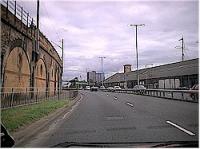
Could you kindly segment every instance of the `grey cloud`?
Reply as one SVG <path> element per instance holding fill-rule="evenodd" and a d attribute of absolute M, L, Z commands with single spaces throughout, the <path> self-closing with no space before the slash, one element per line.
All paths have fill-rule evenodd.
<path fill-rule="evenodd" d="M 178 41 L 183 35 L 186 47 L 185 56 L 186 59 L 194 58 L 198 57 L 198 35 L 198 1 L 144 1 L 140 2 L 130 1 L 91 2 L 55 1 L 41 1 L 41 29 L 49 39 L 58 43 L 59 38 L 64 38 L 65 56 L 65 66 L 64 79 L 71 79 L 76 76 L 81 76 L 86 77 L 86 69 L 99 71 L 101 70 L 100 63 L 98 56 L 106 56 L 104 68 L 107 77 L 115 72 L 119 72 L 123 70 L 123 65 L 127 63 L 132 64 L 134 70 L 136 67 L 135 36 L 135 29 L 129 27 L 129 24 L 134 23 L 145 23 L 145 27 L 143 27 L 138 30 L 139 66 L 141 68 L 148 64 L 155 64 L 155 65 L 173 62 L 181 60 L 181 50 L 173 48 L 180 45 L 180 41 Z M 20 1 L 33 16 L 36 17 L 36 1 L 32 2 Z M 60 53 L 60 49 L 56 47 L 57 51 Z M 69 69 L 79 69 L 73 71 Z"/>

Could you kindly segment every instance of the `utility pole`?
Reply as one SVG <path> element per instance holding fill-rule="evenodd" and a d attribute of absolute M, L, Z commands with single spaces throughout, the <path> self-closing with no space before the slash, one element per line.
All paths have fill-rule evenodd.
<path fill-rule="evenodd" d="M 107 57 L 99 57 L 101 60 L 102 73 L 101 79 L 102 83 L 102 87 L 103 85 L 104 74 L 103 65 L 103 59 Z"/>
<path fill-rule="evenodd" d="M 137 36 L 137 30 L 139 26 L 145 26 L 145 24 L 130 24 L 130 26 L 134 26 L 136 30 L 136 52 L 137 66 L 137 85 L 139 85 L 139 75 L 138 64 L 139 66 L 138 61 L 138 49 Z"/>
<path fill-rule="evenodd" d="M 184 61 L 184 42 L 183 35 L 182 38 L 178 41 L 182 41 L 181 47 L 182 51 L 182 61 Z"/>
<path fill-rule="evenodd" d="M 36 27 L 36 38 L 34 38 L 35 44 L 35 46 L 33 56 L 32 67 L 31 82 L 31 91 L 35 91 L 35 79 L 34 74 L 35 76 L 36 62 L 36 55 L 39 51 L 39 0 L 37 0 L 37 16 L 36 20 L 37 18 Z"/>
<path fill-rule="evenodd" d="M 37 0 L 37 43 L 36 52 L 39 52 L 39 0 Z"/>
<path fill-rule="evenodd" d="M 62 88 L 63 79 L 64 67 L 64 39 L 62 39 L 61 42 L 62 56 L 62 70 L 61 77 L 60 88 L 60 92 Z"/>
<path fill-rule="evenodd" d="M 62 58 L 61 56 L 62 64 L 62 69 L 61 74 L 60 85 L 59 89 L 61 92 L 61 89 L 63 81 L 63 77 L 61 76 L 63 76 L 64 68 L 64 39 L 61 39 L 61 46 L 56 43 L 52 41 L 51 42 L 62 50 Z M 59 42 L 60 42 L 60 41 L 59 40 Z"/>

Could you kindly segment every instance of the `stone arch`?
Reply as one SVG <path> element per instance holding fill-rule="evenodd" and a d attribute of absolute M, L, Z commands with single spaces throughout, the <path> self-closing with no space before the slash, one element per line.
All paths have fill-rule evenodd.
<path fill-rule="evenodd" d="M 21 91 L 25 91 L 27 87 L 28 89 L 30 86 L 30 65 L 28 57 L 25 51 L 20 47 L 14 47 L 8 54 L 5 61 L 4 60 L 5 64 L 4 70 L 3 83 L 4 91 L 10 91 L 10 88 L 15 88 L 15 92 L 16 90 Z"/>
<path fill-rule="evenodd" d="M 34 73 L 35 79 L 35 84 L 34 82 L 35 92 L 36 90 L 40 92 L 45 92 L 46 90 L 47 73 L 46 66 L 44 60 L 40 58 L 37 62 L 36 64 L 35 71 L 35 75 Z"/>

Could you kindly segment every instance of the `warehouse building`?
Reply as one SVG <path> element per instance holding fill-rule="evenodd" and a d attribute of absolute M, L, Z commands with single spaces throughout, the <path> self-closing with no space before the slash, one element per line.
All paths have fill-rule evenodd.
<path fill-rule="evenodd" d="M 198 63 L 199 59 L 198 58 L 179 62 L 162 65 L 149 68 L 141 69 L 139 71 L 139 79 L 140 84 L 141 84 L 148 88 L 170 89 L 176 89 L 181 87 L 185 87 L 190 88 L 195 84 L 198 84 L 199 67 Z M 137 86 L 137 71 L 131 71 L 131 66 L 129 65 L 124 65 L 124 72 L 122 73 L 117 73 L 111 76 L 104 81 L 105 88 L 106 87 L 115 86 L 119 86 L 123 88 L 133 88 L 136 84 Z"/>

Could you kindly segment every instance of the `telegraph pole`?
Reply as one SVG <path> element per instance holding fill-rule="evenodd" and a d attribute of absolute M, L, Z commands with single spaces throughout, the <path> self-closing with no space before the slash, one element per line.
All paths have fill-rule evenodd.
<path fill-rule="evenodd" d="M 181 47 L 182 51 L 182 61 L 184 61 L 184 42 L 183 35 L 182 38 L 178 41 L 182 41 Z"/>
<path fill-rule="evenodd" d="M 63 79 L 64 67 L 64 39 L 62 39 L 61 42 L 62 56 L 62 71 L 61 78 L 61 82 L 60 85 L 61 83 L 60 88 L 61 88 L 60 91 L 62 88 Z"/>
<path fill-rule="evenodd" d="M 36 52 L 39 52 L 39 0 L 37 0 L 37 43 Z"/>
<path fill-rule="evenodd" d="M 99 57 L 101 60 L 102 73 L 101 82 L 102 80 L 102 87 L 103 85 L 103 81 L 104 77 L 103 79 L 104 75 L 103 64 L 103 59 L 107 57 Z"/>
<path fill-rule="evenodd" d="M 139 76 L 138 63 L 138 49 L 137 36 L 137 30 L 139 26 L 145 26 L 145 24 L 130 24 L 130 26 L 134 26 L 136 30 L 136 52 L 137 66 L 137 85 L 139 85 Z"/>

